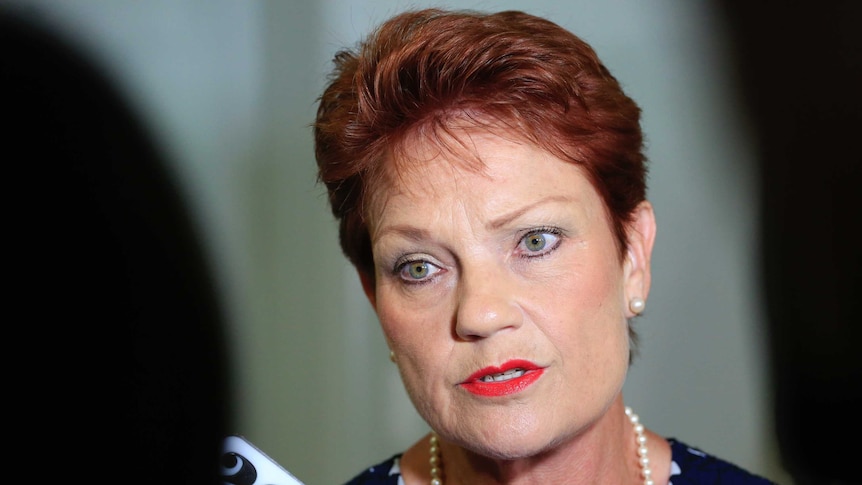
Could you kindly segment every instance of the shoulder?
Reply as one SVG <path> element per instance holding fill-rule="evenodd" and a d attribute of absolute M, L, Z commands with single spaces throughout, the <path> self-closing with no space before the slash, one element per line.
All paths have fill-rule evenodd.
<path fill-rule="evenodd" d="M 403 485 L 400 479 L 401 478 L 399 462 L 401 457 L 399 453 L 382 462 L 365 469 L 346 483 L 344 485 Z"/>
<path fill-rule="evenodd" d="M 672 455 L 672 467 L 669 485 L 774 485 L 771 481 L 751 473 L 731 463 L 709 454 L 695 447 L 690 446 L 673 438 L 669 438 L 667 442 L 671 445 Z"/>

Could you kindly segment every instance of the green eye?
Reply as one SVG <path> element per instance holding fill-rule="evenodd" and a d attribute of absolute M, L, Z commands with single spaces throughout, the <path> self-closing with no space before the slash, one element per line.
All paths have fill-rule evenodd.
<path fill-rule="evenodd" d="M 428 276 L 429 270 L 428 263 L 423 261 L 419 261 L 410 263 L 405 266 L 405 270 L 408 276 L 414 279 L 422 279 Z"/>
<path fill-rule="evenodd" d="M 540 251 L 546 247 L 547 241 L 544 233 L 533 233 L 527 235 L 524 240 L 525 246 L 527 250 L 532 251 Z"/>

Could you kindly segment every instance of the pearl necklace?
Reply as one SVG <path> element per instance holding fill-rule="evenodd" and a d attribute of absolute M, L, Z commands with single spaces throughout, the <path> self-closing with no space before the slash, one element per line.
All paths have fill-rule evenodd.
<path fill-rule="evenodd" d="M 648 456 L 647 440 L 644 431 L 644 427 L 639 421 L 638 415 L 634 413 L 630 407 L 626 406 L 625 413 L 632 424 L 636 435 L 637 450 L 638 458 L 644 485 L 654 485 L 652 478 L 652 473 Z M 430 468 L 431 485 L 443 485 L 441 469 L 441 462 L 438 439 L 436 434 L 433 430 L 431 433 L 429 449 L 431 470 Z"/>
<path fill-rule="evenodd" d="M 636 442 L 638 446 L 637 452 L 641 469 L 641 476 L 644 481 L 644 485 L 654 485 L 652 478 L 652 473 L 648 456 L 647 439 L 644 433 L 644 426 L 639 422 L 639 418 L 630 407 L 626 406 L 625 412 L 633 426 L 636 436 Z"/>
<path fill-rule="evenodd" d="M 436 433 L 432 430 L 430 440 L 430 445 L 429 449 L 430 453 L 430 463 L 431 467 L 430 474 L 431 478 L 430 485 L 443 485 L 440 469 L 441 464 L 438 443 L 438 439 Z"/>

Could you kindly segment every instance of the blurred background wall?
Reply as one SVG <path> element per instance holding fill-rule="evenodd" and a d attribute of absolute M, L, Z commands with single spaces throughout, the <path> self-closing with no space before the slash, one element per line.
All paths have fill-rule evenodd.
<path fill-rule="evenodd" d="M 542 0 L 407 2 L 383 0 L 147 2 L 82 0 L 74 2 L 3 0 L 0 5 L 13 7 L 57 30 L 96 59 L 124 92 L 163 145 L 203 233 L 227 316 L 227 339 L 235 361 L 236 429 L 308 484 L 341 483 L 366 466 L 402 450 L 427 429 L 410 405 L 354 272 L 341 255 L 323 187 L 316 185 L 310 124 L 334 51 L 355 42 L 375 24 L 403 8 L 433 6 L 502 10 L 519 9 L 550 18 L 588 41 L 643 110 L 650 169 L 650 196 L 657 213 L 659 229 L 653 264 L 653 287 L 645 314 L 635 323 L 642 336 L 641 351 L 625 387 L 626 398 L 649 427 L 666 436 L 674 436 L 784 484 L 791 483 L 779 461 L 771 410 L 767 338 L 757 250 L 759 203 L 753 142 L 732 77 L 725 26 L 711 4 L 665 0 L 569 1 Z"/>

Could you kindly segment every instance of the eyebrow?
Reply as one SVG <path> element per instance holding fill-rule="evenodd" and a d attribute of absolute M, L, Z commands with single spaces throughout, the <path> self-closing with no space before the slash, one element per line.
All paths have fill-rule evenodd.
<path fill-rule="evenodd" d="M 559 202 L 567 203 L 575 201 L 572 197 L 560 195 L 551 195 L 543 198 L 529 205 L 514 210 L 498 217 L 489 222 L 486 227 L 492 230 L 497 230 L 513 221 L 539 206 Z M 431 237 L 431 232 L 426 229 L 406 224 L 389 225 L 376 232 L 372 237 L 372 241 L 381 239 L 381 236 L 393 233 L 410 240 L 417 241 L 427 239 Z"/>
<path fill-rule="evenodd" d="M 554 202 L 574 202 L 571 197 L 560 195 L 551 195 L 545 197 L 534 203 L 512 211 L 496 218 L 489 222 L 487 226 L 489 229 L 496 230 L 506 225 L 530 211 L 539 206 Z"/>
<path fill-rule="evenodd" d="M 431 233 L 425 229 L 416 227 L 406 224 L 399 224 L 395 225 L 387 226 L 380 230 L 376 231 L 372 236 L 372 242 L 381 239 L 381 236 L 393 233 L 410 240 L 417 241 L 429 238 Z"/>

